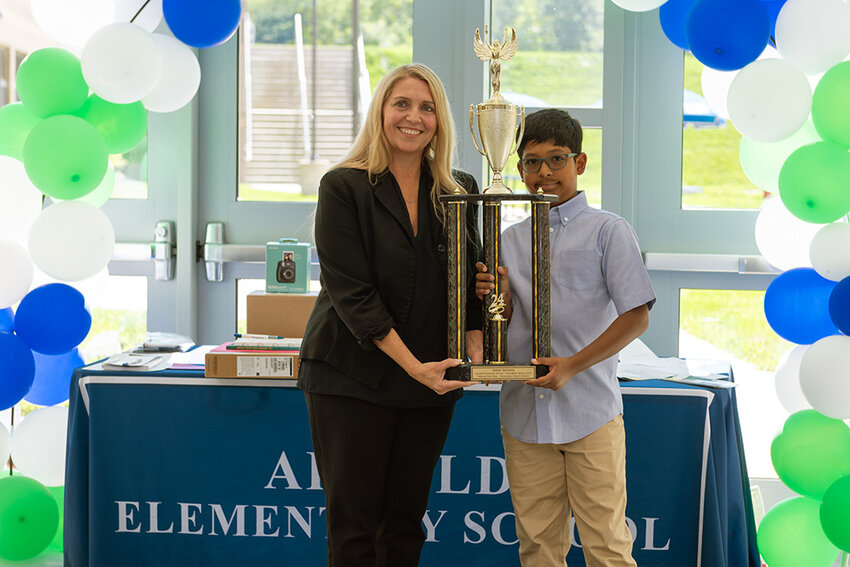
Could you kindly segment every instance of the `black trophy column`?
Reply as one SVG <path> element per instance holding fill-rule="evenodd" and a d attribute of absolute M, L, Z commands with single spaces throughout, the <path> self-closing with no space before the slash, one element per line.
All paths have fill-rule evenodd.
<path fill-rule="evenodd" d="M 466 361 L 466 343 L 465 339 L 466 323 L 466 299 L 467 292 L 466 279 L 467 249 L 466 245 L 467 235 L 466 217 L 467 203 L 463 201 L 448 201 L 445 208 L 448 233 L 448 345 L 447 357 Z"/>
<path fill-rule="evenodd" d="M 494 198 L 487 199 L 485 195 L 483 206 L 483 235 L 484 261 L 490 273 L 495 275 L 495 288 L 490 295 L 486 296 L 483 303 L 484 359 L 485 364 L 506 364 L 506 321 L 503 315 L 505 307 L 502 287 L 497 269 L 501 264 L 501 229 L 501 200 Z"/>
<path fill-rule="evenodd" d="M 550 238 L 549 215 L 550 203 L 545 201 L 533 201 L 532 206 L 532 270 L 533 292 L 532 296 L 533 332 L 532 350 L 533 358 L 542 357 L 547 357 L 551 356 L 550 295 Z"/>

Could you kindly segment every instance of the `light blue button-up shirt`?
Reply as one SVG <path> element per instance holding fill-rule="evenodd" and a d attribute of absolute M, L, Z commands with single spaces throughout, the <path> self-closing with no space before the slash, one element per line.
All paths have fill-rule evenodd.
<path fill-rule="evenodd" d="M 550 210 L 551 290 L 551 322 L 552 356 L 571 356 L 601 335 L 620 314 L 645 304 L 653 305 L 655 296 L 640 253 L 635 232 L 624 219 L 612 213 L 588 207 L 585 192 L 579 192 L 574 198 Z M 500 400 L 501 422 L 508 432 L 519 440 L 532 443 L 567 443 L 588 435 L 623 412 L 622 398 L 616 376 L 617 354 L 575 376 L 559 391 L 528 386 L 521 382 L 507 382 L 502 385 Z M 508 361 L 514 363 L 529 363 L 532 352 L 531 220 L 527 219 L 506 229 L 502 235 L 502 263 L 508 268 L 513 312 L 508 328 Z"/>

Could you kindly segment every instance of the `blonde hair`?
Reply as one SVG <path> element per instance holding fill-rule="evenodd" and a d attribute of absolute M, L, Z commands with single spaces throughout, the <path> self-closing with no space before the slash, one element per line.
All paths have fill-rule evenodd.
<path fill-rule="evenodd" d="M 455 145 L 455 129 L 444 87 L 434 72 L 425 65 L 414 63 L 396 67 L 384 76 L 377 85 L 362 128 L 348 154 L 335 168 L 352 168 L 366 170 L 372 183 L 378 175 L 388 170 L 391 160 L 391 149 L 383 130 L 383 107 L 397 82 L 408 77 L 413 77 L 425 81 L 435 102 L 437 123 L 436 131 L 429 145 L 422 154 L 434 180 L 430 195 L 436 211 L 440 212 L 442 208 L 438 206 L 437 195 L 453 192 L 458 188 L 463 194 L 467 191 L 452 177 L 452 163 Z"/>

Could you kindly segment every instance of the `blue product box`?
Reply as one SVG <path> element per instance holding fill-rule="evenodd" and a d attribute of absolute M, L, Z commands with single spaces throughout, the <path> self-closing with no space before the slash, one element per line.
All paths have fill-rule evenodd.
<path fill-rule="evenodd" d="M 310 278 L 310 243 L 300 242 L 296 239 L 288 238 L 282 238 L 277 242 L 267 242 L 266 247 L 266 292 L 279 293 L 304 293 L 309 290 Z"/>

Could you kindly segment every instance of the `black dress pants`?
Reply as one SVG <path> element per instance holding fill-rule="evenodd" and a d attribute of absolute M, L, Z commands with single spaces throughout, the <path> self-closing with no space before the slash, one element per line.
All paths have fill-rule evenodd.
<path fill-rule="evenodd" d="M 421 522 L 427 504 L 432 474 L 447 437 L 454 406 L 417 408 L 396 408 L 377 405 L 350 397 L 310 393 L 305 393 L 317 466 L 325 493 L 329 567 L 416 567 L 426 537 Z"/>

